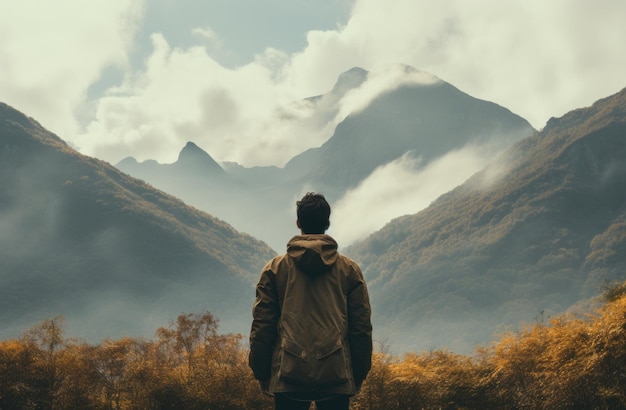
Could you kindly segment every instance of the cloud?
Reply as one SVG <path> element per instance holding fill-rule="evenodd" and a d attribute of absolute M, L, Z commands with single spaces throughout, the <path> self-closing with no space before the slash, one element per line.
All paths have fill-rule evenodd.
<path fill-rule="evenodd" d="M 466 1 L 456 0 L 440 3 L 423 0 L 395 1 L 391 4 L 374 0 L 360 0 L 355 3 L 349 22 L 339 30 L 309 33 L 307 48 L 293 57 L 289 67 L 294 78 L 318 87 L 330 81 L 330 77 L 355 65 L 370 68 L 389 62 L 402 62 L 436 75 L 474 96 L 499 103 L 528 119 L 536 128 L 541 128 L 550 116 L 559 116 L 572 109 L 591 104 L 595 100 L 619 91 L 624 86 L 623 73 L 626 68 L 626 53 L 622 53 L 622 44 L 626 34 L 626 26 L 620 23 L 626 9 L 625 3 L 614 0 L 604 0 L 592 3 L 561 0 L 545 3 L 516 1 L 500 3 L 489 0 Z"/>
<path fill-rule="evenodd" d="M 399 59 L 420 69 L 432 72 L 477 97 L 490 100 L 503 105 L 526 118 L 537 128 L 541 128 L 550 116 L 559 116 L 569 110 L 590 104 L 597 99 L 618 91 L 624 86 L 623 73 L 626 68 L 626 54 L 620 51 L 626 35 L 626 28 L 620 21 L 626 10 L 625 4 L 612 0 L 606 0 L 592 3 L 561 0 L 545 3 L 515 1 L 506 3 L 483 0 L 469 2 L 458 0 L 435 6 L 429 1 L 400 1 L 390 5 L 370 0 L 360 0 L 342 37 L 352 32 L 360 34 L 362 42 L 367 44 L 369 60 L 365 64 Z"/>
<path fill-rule="evenodd" d="M 122 67 L 127 63 L 132 37 L 136 29 L 143 2 L 129 2 L 122 0 L 98 0 L 87 2 L 79 0 L 65 0 L 61 2 L 44 2 L 31 0 L 17 2 L 1 2 L 0 7 L 0 95 L 2 100 L 34 117 L 45 126 L 71 139 L 77 132 L 77 124 L 73 115 L 83 103 L 89 86 L 97 81 L 107 67 Z"/>
<path fill-rule="evenodd" d="M 335 125 L 352 110 L 361 108 L 377 93 L 396 85 L 399 77 L 393 70 L 377 84 L 375 78 L 327 107 L 303 99 L 329 92 L 340 73 L 358 65 L 376 74 L 400 62 L 432 74 L 474 96 L 501 104 L 541 128 L 549 118 L 592 103 L 623 88 L 626 57 L 623 49 L 626 27 L 622 22 L 626 4 L 618 0 L 600 0 L 593 3 L 558 0 L 547 3 L 515 1 L 500 3 L 490 0 L 434 2 L 423 0 L 399 0 L 392 3 L 369 0 L 355 0 L 348 23 L 330 30 L 313 30 L 306 32 L 307 46 L 294 53 L 270 47 L 250 58 L 250 62 L 229 68 L 219 63 L 214 54 L 232 42 L 218 45 L 225 33 L 223 23 L 195 19 L 192 27 L 185 28 L 197 42 L 172 41 L 166 34 L 152 33 L 151 51 L 132 49 L 144 44 L 136 38 L 137 26 L 157 28 L 144 21 L 144 4 L 120 0 L 85 3 L 77 0 L 51 4 L 30 0 L 0 4 L 0 92 L 4 101 L 34 117 L 86 153 L 114 163 L 129 155 L 171 163 L 185 143 L 191 139 L 219 161 L 236 161 L 245 165 L 281 165 L 307 148 L 318 146 L 331 136 Z M 123 71 L 123 81 L 96 96 L 87 92 L 111 66 Z M 149 56 L 138 63 L 131 53 Z"/>
<path fill-rule="evenodd" d="M 377 169 L 354 189 L 349 191 L 334 205 L 331 223 L 330 233 L 344 246 L 365 238 L 369 234 L 381 228 L 393 218 L 404 215 L 414 214 L 425 208 L 441 195 L 461 184 L 472 175 L 482 169 L 494 155 L 493 146 L 472 146 L 451 152 L 424 166 L 420 163 L 420 159 L 407 154 Z"/>
<path fill-rule="evenodd" d="M 97 116 L 88 127 L 79 145 L 81 149 L 99 157 L 111 158 L 125 150 L 140 160 L 157 158 L 163 162 L 174 162 L 184 142 L 192 140 L 219 161 L 234 161 L 248 165 L 283 165 L 294 156 L 309 148 L 319 146 L 331 136 L 335 128 L 349 113 L 363 109 L 378 95 L 406 83 L 432 83 L 439 80 L 434 75 L 412 70 L 401 64 L 389 65 L 373 71 L 364 84 L 348 93 L 341 100 L 333 97 L 316 100 L 306 100 L 295 92 L 288 79 L 276 75 L 275 68 L 285 61 L 285 55 L 275 50 L 269 49 L 252 63 L 236 69 L 228 69 L 215 62 L 204 48 L 172 49 L 162 35 L 153 35 L 153 52 L 144 70 L 129 78 L 125 84 L 100 101 Z"/>
<path fill-rule="evenodd" d="M 192 32 L 193 34 L 210 41 L 210 42 L 215 43 L 219 45 L 221 42 L 219 38 L 215 32 L 211 28 L 207 26 L 208 27 L 198 27 L 193 29 Z"/>
<path fill-rule="evenodd" d="M 263 64 L 255 62 L 233 69 L 223 67 L 210 57 L 205 48 L 197 46 L 186 49 L 172 49 L 162 35 L 155 33 L 152 37 L 154 50 L 146 64 L 145 68 L 128 76 L 122 86 L 111 90 L 108 95 L 98 100 L 98 109 L 95 116 L 78 142 L 81 149 L 96 156 L 120 160 L 120 154 L 125 151 L 141 160 L 151 158 L 167 162 L 173 161 L 186 141 L 192 140 L 219 160 L 245 161 L 253 156 L 258 163 L 264 164 L 274 160 L 282 144 L 272 132 L 263 132 L 263 128 L 277 113 L 277 107 L 290 101 L 291 97 L 282 94 L 285 90 L 277 86 L 272 77 L 272 72 Z"/>
<path fill-rule="evenodd" d="M 380 95 L 398 88 L 403 85 L 415 84 L 430 85 L 442 81 L 432 74 L 413 69 L 408 66 L 401 64 L 385 64 L 387 65 L 377 66 L 374 70 L 369 72 L 367 80 L 359 87 L 350 91 L 346 95 L 340 102 L 340 107 L 337 124 L 351 113 L 356 113 L 361 111 L 367 107 L 374 99 Z"/>

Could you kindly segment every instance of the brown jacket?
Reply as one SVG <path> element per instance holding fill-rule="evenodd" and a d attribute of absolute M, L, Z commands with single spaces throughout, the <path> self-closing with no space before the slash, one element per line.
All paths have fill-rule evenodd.
<path fill-rule="evenodd" d="M 372 343 L 371 311 L 367 289 L 361 270 L 355 262 L 337 252 L 337 244 L 333 238 L 327 235 L 300 235 L 292 238 L 287 245 L 287 253 L 272 260 L 264 267 L 257 286 L 250 340 L 249 364 L 258 380 L 269 381 L 270 392 L 314 392 L 352 395 L 356 393 L 371 367 Z"/>

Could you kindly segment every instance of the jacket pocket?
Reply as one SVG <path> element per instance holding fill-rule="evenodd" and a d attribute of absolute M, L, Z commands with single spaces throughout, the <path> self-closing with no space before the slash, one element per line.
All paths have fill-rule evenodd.
<path fill-rule="evenodd" d="M 283 339 L 281 346 L 279 377 L 282 380 L 289 383 L 310 387 L 324 387 L 340 385 L 348 381 L 348 372 L 346 358 L 341 337 L 323 344 L 311 350 L 303 348 L 298 344 L 288 339 Z"/>

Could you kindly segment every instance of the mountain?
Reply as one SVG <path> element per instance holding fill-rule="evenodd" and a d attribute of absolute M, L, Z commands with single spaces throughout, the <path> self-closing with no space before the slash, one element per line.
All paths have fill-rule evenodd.
<path fill-rule="evenodd" d="M 491 158 L 518 140 L 535 132 L 528 122 L 510 111 L 493 103 L 474 98 L 432 75 L 407 66 L 394 67 L 401 72 L 391 86 L 379 88 L 380 77 L 370 79 L 370 73 L 360 68 L 354 68 L 340 75 L 333 89 L 326 94 L 308 99 L 307 103 L 313 105 L 317 116 L 325 118 L 322 124 L 339 113 L 343 98 L 360 92 L 368 103 L 361 107 L 355 107 L 335 129 L 331 137 L 322 146 L 309 149 L 291 159 L 284 167 L 260 167 L 246 168 L 234 163 L 222 163 L 222 168 L 230 178 L 226 184 L 216 184 L 217 177 L 200 166 L 186 168 L 186 174 L 174 174 L 171 164 L 158 164 L 154 161 L 147 161 L 139 164 L 128 159 L 117 164 L 118 168 L 184 200 L 195 206 L 232 223 L 234 227 L 264 240 L 277 250 L 282 251 L 287 240 L 295 233 L 294 201 L 307 191 L 323 192 L 332 203 L 339 201 L 346 193 L 364 181 L 378 168 L 408 155 L 419 160 L 419 167 L 423 168 L 449 153 L 469 147 L 481 148 L 485 158 Z M 252 211 L 249 206 L 250 202 L 256 204 Z"/>
<path fill-rule="evenodd" d="M 150 160 L 139 163 L 133 157 L 128 157 L 121 161 L 117 164 L 118 168 L 123 169 L 137 177 L 143 179 L 149 179 L 154 175 L 171 183 L 183 179 L 201 180 L 213 184 L 219 184 L 228 183 L 228 175 L 220 165 L 207 153 L 192 142 L 188 142 L 179 154 L 177 161 L 171 164 L 160 164 L 154 160 Z"/>
<path fill-rule="evenodd" d="M 184 311 L 198 312 L 206 309 L 221 319 L 225 331 L 247 331 L 256 278 L 263 264 L 275 254 L 268 246 L 220 220 L 121 172 L 109 164 L 80 154 L 36 122 L 4 104 L 0 104 L 0 315 L 0 338 L 16 337 L 21 330 L 57 315 L 64 315 L 72 334 L 91 340 L 131 335 L 146 336 Z M 225 177 L 225 173 L 191 143 L 185 149 L 173 169 L 202 166 L 209 172 Z"/>
<path fill-rule="evenodd" d="M 460 149 L 469 145 L 492 145 L 495 151 L 500 151 L 519 139 L 530 135 L 535 131 L 527 121 L 496 104 L 471 97 L 450 84 L 408 66 L 404 68 L 407 77 L 416 77 L 420 80 L 382 93 L 362 110 L 352 113 L 338 125 L 332 137 L 319 148 L 316 160 L 307 181 L 325 192 L 333 193 L 331 197 L 338 198 L 348 189 L 354 187 L 380 166 L 399 158 L 408 153 L 421 160 L 423 166 L 451 151 Z"/>
<path fill-rule="evenodd" d="M 626 279 L 626 89 L 613 96 L 596 102 L 593 106 L 573 111 L 558 119 L 552 118 L 542 131 L 517 143 L 461 186 L 442 196 L 421 212 L 397 218 L 362 242 L 345 251 L 362 263 L 376 309 L 374 322 L 377 335 L 388 335 L 393 348 L 414 350 L 445 346 L 457 351 L 466 352 L 478 344 L 487 344 L 496 332 L 518 327 L 521 322 L 541 321 L 557 313 L 582 311 L 607 282 Z"/>

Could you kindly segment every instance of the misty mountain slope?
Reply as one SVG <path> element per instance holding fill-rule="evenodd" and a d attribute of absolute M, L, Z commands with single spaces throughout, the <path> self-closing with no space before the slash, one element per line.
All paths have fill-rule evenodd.
<path fill-rule="evenodd" d="M 222 168 L 230 178 L 220 178 L 205 171 L 206 167 L 186 168 L 187 175 L 173 172 L 172 164 L 159 164 L 154 161 L 137 162 L 131 158 L 118 163 L 117 167 L 230 223 L 237 229 L 262 239 L 280 252 L 291 235 L 296 233 L 294 208 L 296 200 L 307 191 L 323 192 L 333 204 L 338 202 L 348 190 L 362 183 L 376 170 L 406 156 L 420 159 L 418 166 L 423 168 L 452 152 L 471 147 L 479 149 L 481 157 L 477 162 L 485 161 L 520 139 L 535 132 L 528 122 L 504 108 L 492 103 L 476 99 L 431 75 L 400 64 L 390 68 L 388 72 L 372 74 L 358 67 L 341 74 L 333 88 L 328 93 L 305 100 L 313 112 L 309 120 L 316 124 L 325 124 L 345 110 L 347 117 L 339 123 L 323 145 L 309 149 L 295 156 L 283 167 L 244 167 L 235 163 L 223 163 Z M 477 170 L 453 176 L 462 182 Z M 450 188 L 442 183 L 439 194 Z M 320 128 L 319 133 L 326 133 L 326 128 Z M 415 213 L 421 208 L 411 209 Z"/>
<path fill-rule="evenodd" d="M 378 96 L 361 111 L 352 113 L 338 125 L 333 136 L 321 146 L 317 157 L 318 161 L 308 179 L 321 190 L 335 193 L 336 198 L 346 189 L 355 186 L 381 165 L 389 163 L 409 152 L 425 165 L 451 151 L 470 145 L 494 144 L 494 153 L 502 150 L 521 138 L 532 135 L 534 130 L 526 120 L 493 103 L 476 99 L 462 92 L 453 86 L 433 76 L 422 83 L 405 84 Z M 408 75 L 427 75 L 409 67 L 404 67 Z"/>
<path fill-rule="evenodd" d="M 267 245 L 247 235 L 237 232 L 229 225 L 121 172 L 104 162 L 81 155 L 37 123 L 4 104 L 0 104 L 0 278 L 0 337 L 16 336 L 23 329 L 52 316 L 65 315 L 73 334 L 92 339 L 130 335 L 149 335 L 157 326 L 174 318 L 182 311 L 209 309 L 220 318 L 226 328 L 244 331 L 247 325 L 254 284 L 261 267 L 274 253 Z"/>
<path fill-rule="evenodd" d="M 613 96 L 599 101 L 591 107 L 573 111 L 559 119 L 551 119 L 542 131 L 518 143 L 461 186 L 445 195 L 417 214 L 396 219 L 361 243 L 349 248 L 348 253 L 362 263 L 371 291 L 378 335 L 385 334 L 401 348 L 415 349 L 446 346 L 463 352 L 480 343 L 489 343 L 494 332 L 562 312 L 598 294 L 605 280 L 623 280 L 626 276 L 626 119 L 626 89 Z"/>

